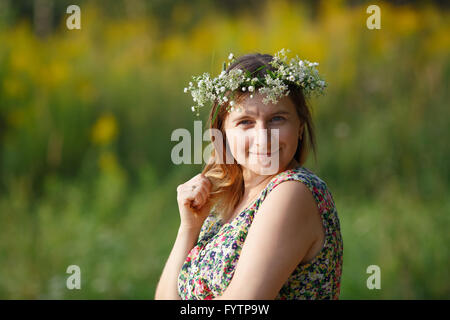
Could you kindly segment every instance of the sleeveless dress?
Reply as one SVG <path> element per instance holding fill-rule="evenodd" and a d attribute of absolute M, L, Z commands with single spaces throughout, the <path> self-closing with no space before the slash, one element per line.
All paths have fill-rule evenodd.
<path fill-rule="evenodd" d="M 261 193 L 259 197 L 243 211 L 228 223 L 224 224 L 220 218 L 212 211 L 205 220 L 200 231 L 197 243 L 190 251 L 178 275 L 178 293 L 182 300 L 205 300 L 212 299 L 222 294 L 228 286 L 232 278 L 245 240 L 255 215 L 262 202 L 275 187 L 284 181 L 294 180 L 304 183 L 312 193 L 319 209 L 325 232 L 325 239 L 323 247 L 315 257 L 305 264 L 299 263 L 282 287 L 274 300 L 313 299 L 339 299 L 343 257 L 343 242 L 340 230 L 340 224 L 333 198 L 325 182 L 308 169 L 302 166 L 286 170 L 274 176 Z"/>

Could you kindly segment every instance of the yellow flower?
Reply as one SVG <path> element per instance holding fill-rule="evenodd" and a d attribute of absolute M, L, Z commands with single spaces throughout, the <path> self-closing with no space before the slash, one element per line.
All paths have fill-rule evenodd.
<path fill-rule="evenodd" d="M 116 119 L 115 119 L 114 115 L 110 114 L 103 114 L 97 121 L 93 127 L 92 132 L 92 141 L 97 144 L 104 145 L 110 143 L 116 136 L 118 132 L 118 128 Z"/>

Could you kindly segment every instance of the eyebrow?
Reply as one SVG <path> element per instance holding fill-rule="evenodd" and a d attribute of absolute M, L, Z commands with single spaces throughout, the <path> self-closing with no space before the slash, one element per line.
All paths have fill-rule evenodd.
<path fill-rule="evenodd" d="M 245 114 L 240 116 L 233 120 L 233 122 L 237 122 L 241 120 L 252 116 L 255 113 L 250 113 L 252 114 Z M 277 111 L 269 115 L 271 116 L 283 114 L 288 115 L 290 114 L 290 112 L 283 110 L 279 110 L 281 111 Z"/>

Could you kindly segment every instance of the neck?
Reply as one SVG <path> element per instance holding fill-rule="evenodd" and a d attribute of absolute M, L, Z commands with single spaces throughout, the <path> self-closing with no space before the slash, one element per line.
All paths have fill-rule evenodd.
<path fill-rule="evenodd" d="M 263 175 L 257 174 L 243 167 L 243 175 L 245 190 L 244 194 L 244 198 L 248 199 L 255 196 L 255 195 L 260 193 L 260 192 L 274 176 L 286 170 L 294 168 L 298 166 L 299 164 L 294 158 L 285 168 L 281 168 L 279 171 L 272 175 Z"/>

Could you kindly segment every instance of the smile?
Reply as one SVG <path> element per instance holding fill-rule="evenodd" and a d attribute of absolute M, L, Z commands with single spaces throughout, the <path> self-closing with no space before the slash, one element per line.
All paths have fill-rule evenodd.
<path fill-rule="evenodd" d="M 270 155 L 275 154 L 279 152 L 279 150 L 276 151 L 272 153 L 257 153 L 249 152 L 249 154 L 251 154 L 259 156 L 272 156 Z"/>

